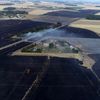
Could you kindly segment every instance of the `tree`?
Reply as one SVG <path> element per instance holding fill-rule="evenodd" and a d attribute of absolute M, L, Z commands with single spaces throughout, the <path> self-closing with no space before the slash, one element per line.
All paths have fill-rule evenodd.
<path fill-rule="evenodd" d="M 61 26 L 63 24 L 61 22 L 57 22 L 56 25 L 55 23 L 53 27 L 55 28 Z"/>
<path fill-rule="evenodd" d="M 53 42 L 52 44 L 51 42 L 49 45 L 49 48 L 53 48 L 54 46 Z"/>
<path fill-rule="evenodd" d="M 43 52 L 42 51 L 42 49 L 41 48 L 37 48 L 36 52 L 39 53 Z"/>
<path fill-rule="evenodd" d="M 62 25 L 61 22 L 57 22 L 57 26 L 61 26 Z"/>

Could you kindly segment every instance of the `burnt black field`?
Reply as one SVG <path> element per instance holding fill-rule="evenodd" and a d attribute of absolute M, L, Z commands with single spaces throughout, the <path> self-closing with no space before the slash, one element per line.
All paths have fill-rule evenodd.
<path fill-rule="evenodd" d="M 58 16 L 66 17 L 73 18 L 84 18 L 88 16 L 89 15 L 90 15 L 100 12 L 99 10 L 78 10 L 77 12 L 69 11 L 64 11 L 66 10 L 62 11 L 50 12 L 44 15 Z"/>
<path fill-rule="evenodd" d="M 64 27 L 60 29 L 63 30 L 67 33 L 68 37 L 74 37 L 79 38 L 77 37 L 82 38 L 100 38 L 95 32 L 85 29 L 80 28 L 76 28 L 67 26 Z"/>
<path fill-rule="evenodd" d="M 46 26 L 50 27 L 48 26 L 52 25 L 50 23 L 38 22 L 33 21 L 29 20 L 0 20 L 0 47 L 16 42 L 20 40 L 21 40 L 21 38 L 15 39 L 11 39 L 12 36 L 16 35 L 16 34 L 20 36 L 22 34 L 27 34 L 27 32 L 31 32 L 31 29 L 34 28 Z M 56 30 L 52 32 L 53 31 L 46 33 L 48 34 L 45 34 L 41 37 L 49 36 L 68 37 L 72 37 L 87 38 L 99 38 L 99 37 L 96 33 L 89 30 L 78 28 L 71 27 L 67 26 L 60 28 L 56 33 Z M 40 32 L 39 35 L 41 32 L 40 30 Z"/>
<path fill-rule="evenodd" d="M 95 71 L 99 78 L 100 78 L 100 54 L 89 54 L 89 58 L 90 57 L 94 60 L 95 60 L 96 63 L 92 66 L 92 69 Z"/>
<path fill-rule="evenodd" d="M 25 46 L 30 45 L 30 43 L 28 42 L 22 42 L 20 43 L 15 45 L 8 48 L 6 48 L 2 50 L 0 50 L 0 56 L 11 55 L 12 53 L 13 52 Z"/>
<path fill-rule="evenodd" d="M 0 20 L 0 39 L 3 35 L 4 38 L 6 34 L 7 37 L 7 35 L 14 34 L 19 32 L 19 33 L 24 30 L 30 29 L 31 28 L 40 26 L 45 25 L 50 25 L 50 23 L 41 22 L 37 22 L 29 20 Z"/>
<path fill-rule="evenodd" d="M 25 93 L 32 83 L 36 78 L 38 72 L 41 71 L 42 67 L 43 66 L 45 61 L 46 61 L 47 57 L 6 57 L 2 56 L 2 58 L 0 55 L 0 100 L 21 100 L 22 96 L 23 97 Z M 30 71 L 28 74 L 27 70 L 31 70 Z"/>
<path fill-rule="evenodd" d="M 15 34 L 20 34 L 26 31 L 26 32 L 31 29 L 35 27 L 47 26 L 52 25 L 50 23 L 38 22 L 33 21 L 29 20 L 0 20 L 0 47 L 3 46 L 10 44 L 14 42 L 16 42 L 20 40 L 20 39 L 13 40 L 12 41 L 11 36 L 17 35 Z"/>
<path fill-rule="evenodd" d="M 27 97 L 26 100 L 68 100 L 99 100 L 100 98 L 97 92 L 99 85 L 98 81 L 96 79 L 93 75 L 90 70 L 87 69 L 80 65 L 79 66 L 79 61 L 75 59 L 54 58 L 53 58 L 51 58 L 48 67 L 48 69 L 44 78 L 43 78 L 39 87 L 36 91 L 34 96 L 33 92 L 31 91 Z M 37 75 L 38 72 L 41 71 L 44 64 L 47 60 L 47 57 L 6 57 L 2 56 L 4 57 L 0 57 L 0 99 L 3 100 L 21 100 L 21 99 L 29 87 L 35 79 Z M 30 69 L 30 73 L 28 75 L 27 70 L 28 69 Z M 91 81 L 91 82 L 89 81 L 90 79 Z M 91 84 L 92 81 L 92 86 Z"/>
<path fill-rule="evenodd" d="M 70 59 L 56 58 L 51 58 L 49 69 L 46 76 L 45 77 L 42 82 L 39 89 L 38 88 L 39 95 L 38 93 L 35 99 L 36 100 L 99 100 L 100 98 L 96 92 L 99 85 L 95 78 L 90 71 L 86 69 L 82 66 L 80 66 L 78 62 L 74 59 Z M 32 100 L 32 95 L 30 95 L 28 100 Z M 93 83 L 93 85 L 91 85 L 91 82 L 94 82 Z M 89 79 L 92 81 L 90 82 Z"/>
<path fill-rule="evenodd" d="M 34 89 L 30 92 L 26 99 L 27 100 L 100 100 L 100 97 L 98 93 L 100 86 L 100 84 L 97 79 L 89 69 L 84 68 L 84 66 L 80 65 L 79 61 L 78 60 L 69 58 L 70 59 L 60 58 L 51 58 L 48 65 L 48 69 L 40 84 L 38 89 L 36 90 L 35 94 L 33 94 Z M 17 50 L 25 46 L 31 44 L 28 42 L 23 42 L 21 43 L 13 46 L 4 50 L 0 51 L 0 100 L 21 100 L 25 93 L 29 88 L 32 83 L 36 78 L 38 73 L 42 71 L 43 70 L 43 66 L 45 66 L 45 62 L 47 62 L 47 57 L 24 57 L 16 56 L 10 57 L 12 56 L 6 56 L 9 55 L 16 50 Z M 50 25 L 50 23 L 36 22 L 29 20 L 0 20 L 0 46 L 2 46 L 15 42 L 15 41 L 10 40 L 9 37 L 10 37 L 17 33 L 20 33 L 34 27 L 45 25 Z M 86 38 L 99 38 L 99 36 L 95 33 L 91 31 L 83 29 L 64 26 L 66 27 L 60 28 L 56 33 L 56 31 L 42 35 L 42 37 L 49 36 L 57 37 L 57 36 L 61 37 L 65 37 Z M 61 11 L 54 12 L 46 14 L 47 15 L 58 16 L 60 13 L 60 16 L 68 17 L 73 18 L 83 18 L 87 16 L 89 14 L 94 14 L 98 12 L 99 11 L 89 10 L 80 10 L 79 12 Z M 93 66 L 93 69 L 99 74 L 100 70 L 98 70 L 99 68 L 99 60 L 100 56 L 98 55 L 89 55 L 91 56 L 95 59 L 97 63 Z M 15 40 L 18 41 L 20 40 Z"/>
<path fill-rule="evenodd" d="M 51 32 L 50 30 L 46 33 L 43 33 L 45 34 L 41 33 L 42 34 L 44 34 L 40 37 L 49 37 L 47 36 L 54 37 L 67 37 L 72 38 L 70 37 L 75 38 L 100 38 L 95 32 L 85 29 L 79 28 L 77 28 L 66 26 L 59 29 L 55 30 L 53 30 L 51 28 Z M 40 35 L 40 31 L 39 33 Z M 38 35 L 38 33 L 36 34 Z"/>

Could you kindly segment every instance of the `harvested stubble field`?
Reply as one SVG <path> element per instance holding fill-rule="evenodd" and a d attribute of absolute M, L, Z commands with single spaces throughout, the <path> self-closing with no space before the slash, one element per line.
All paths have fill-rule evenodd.
<path fill-rule="evenodd" d="M 96 20 L 91 20 L 82 19 L 78 20 L 70 24 L 71 28 L 72 27 L 80 28 L 87 29 L 96 33 L 98 34 L 96 35 L 100 35 L 100 21 Z"/>

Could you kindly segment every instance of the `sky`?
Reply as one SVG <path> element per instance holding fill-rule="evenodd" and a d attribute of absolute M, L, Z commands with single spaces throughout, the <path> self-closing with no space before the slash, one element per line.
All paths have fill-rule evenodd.
<path fill-rule="evenodd" d="M 100 0 L 70 0 L 70 1 L 82 1 L 83 3 L 84 1 L 88 1 L 88 2 L 100 2 Z M 69 1 L 69 0 L 42 0 L 42 1 Z M 40 0 L 35 0 L 35 1 L 40 1 Z M 34 1 L 34 0 L 33 0 Z"/>

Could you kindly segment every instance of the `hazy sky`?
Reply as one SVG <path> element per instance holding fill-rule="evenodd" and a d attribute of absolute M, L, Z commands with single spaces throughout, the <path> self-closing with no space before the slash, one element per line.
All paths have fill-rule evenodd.
<path fill-rule="evenodd" d="M 89 2 L 100 2 L 100 0 L 70 0 L 70 1 L 89 1 Z M 43 1 L 69 1 L 69 0 L 43 0 Z M 37 0 L 38 2 L 39 0 Z M 34 0 L 33 0 L 34 1 Z M 36 1 L 36 0 L 35 1 Z"/>

